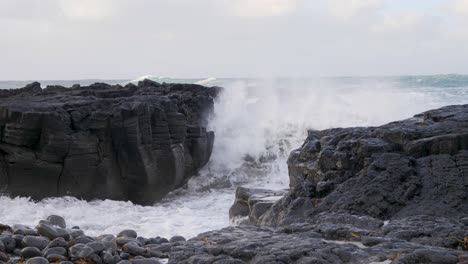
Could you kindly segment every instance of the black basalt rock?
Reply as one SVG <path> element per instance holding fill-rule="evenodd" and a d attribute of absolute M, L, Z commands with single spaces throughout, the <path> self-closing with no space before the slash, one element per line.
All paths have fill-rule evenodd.
<path fill-rule="evenodd" d="M 340 128 L 321 131 L 311 131 L 303 146 L 291 153 L 288 161 L 291 190 L 258 220 L 260 224 L 277 225 L 305 221 L 312 219 L 322 212 L 342 212 L 373 217 L 383 220 L 391 220 L 420 215 L 450 218 L 458 221 L 468 215 L 468 105 L 446 106 L 420 114 L 412 118 L 375 127 Z"/>
<path fill-rule="evenodd" d="M 122 86 L 99 83 L 83 87 L 78 85 L 71 88 L 55 86 L 42 89 L 37 82 L 20 89 L 0 90 L 0 187 L 2 191 L 13 196 L 29 196 L 35 199 L 65 195 L 69 195 L 88 200 L 97 198 L 104 199 L 130 200 L 135 203 L 146 204 L 159 200 L 169 192 L 181 186 L 203 166 L 205 165 L 210 157 L 214 140 L 214 133 L 206 129 L 210 117 L 213 113 L 214 99 L 221 89 L 217 87 L 207 87 L 191 84 L 160 84 L 145 79 L 137 85 Z"/>

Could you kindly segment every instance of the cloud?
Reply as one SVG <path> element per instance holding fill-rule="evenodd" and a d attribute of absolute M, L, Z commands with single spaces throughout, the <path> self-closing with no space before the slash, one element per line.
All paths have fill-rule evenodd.
<path fill-rule="evenodd" d="M 382 21 L 371 26 L 371 31 L 378 33 L 403 32 L 412 32 L 417 31 L 427 25 L 431 25 L 430 21 L 428 20 L 426 16 L 418 14 L 399 14 L 397 15 L 385 15 Z"/>
<path fill-rule="evenodd" d="M 452 9 L 455 13 L 459 15 L 466 16 L 468 17 L 468 0 L 454 0 L 452 4 Z"/>
<path fill-rule="evenodd" d="M 110 0 L 81 0 L 77 1 L 71 0 L 59 0 L 60 11 L 62 15 L 69 19 L 76 20 L 99 20 L 107 18 L 111 16 L 115 11 L 118 5 L 114 2 Z"/>
<path fill-rule="evenodd" d="M 265 17 L 280 16 L 288 14 L 293 12 L 297 9 L 298 0 L 226 0 L 224 1 L 216 0 L 223 5 L 228 14 L 236 16 L 245 17 Z"/>
<path fill-rule="evenodd" d="M 328 0 L 328 7 L 330 14 L 336 18 L 341 19 L 349 19 L 366 12 L 373 11 L 377 9 L 382 6 L 383 0 Z"/>

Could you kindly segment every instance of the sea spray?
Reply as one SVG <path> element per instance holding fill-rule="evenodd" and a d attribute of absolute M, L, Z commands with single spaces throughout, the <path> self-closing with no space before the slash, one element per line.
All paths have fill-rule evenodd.
<path fill-rule="evenodd" d="M 225 92 L 216 100 L 215 115 L 210 125 L 216 134 L 215 144 L 212 159 L 197 177 L 192 178 L 186 187 L 173 193 L 161 202 L 153 206 L 139 206 L 128 202 L 104 200 L 88 202 L 69 197 L 52 198 L 37 202 L 24 198 L 0 197 L 0 224 L 22 224 L 33 226 L 40 220 L 51 214 L 63 215 L 71 226 L 78 225 L 90 235 L 106 233 L 116 233 L 125 228 L 135 229 L 140 235 L 147 237 L 156 236 L 169 237 L 176 234 L 191 237 L 199 233 L 229 225 L 228 210 L 233 201 L 235 186 L 250 186 L 270 188 L 286 188 L 288 184 L 286 160 L 291 150 L 300 147 L 305 137 L 307 129 L 321 129 L 336 127 L 378 125 L 405 118 L 426 110 L 452 104 L 468 103 L 468 85 L 463 84 L 459 87 L 428 86 L 428 82 L 422 81 L 426 86 L 415 86 L 397 78 L 376 79 L 368 78 L 346 78 L 303 80 L 273 79 L 206 79 L 184 80 L 158 78 L 159 81 L 176 82 L 202 82 L 206 85 L 216 85 L 225 87 Z"/>

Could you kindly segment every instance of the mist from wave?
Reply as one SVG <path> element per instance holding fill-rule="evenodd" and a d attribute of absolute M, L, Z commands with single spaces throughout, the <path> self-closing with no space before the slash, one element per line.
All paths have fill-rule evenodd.
<path fill-rule="evenodd" d="M 212 158 L 198 176 L 191 179 L 186 187 L 173 192 L 163 201 L 152 206 L 138 206 L 129 202 L 102 200 L 87 202 L 68 197 L 46 199 L 37 203 L 26 198 L 0 198 L 0 223 L 9 224 L 21 223 L 32 226 L 50 214 L 64 215 L 70 226 L 78 225 L 90 235 L 114 233 L 126 228 L 134 229 L 142 236 L 162 236 L 169 237 L 176 234 L 191 237 L 199 233 L 229 225 L 228 210 L 234 199 L 234 191 L 237 186 L 246 186 L 278 189 L 287 188 L 289 184 L 286 161 L 290 151 L 300 146 L 305 138 L 307 129 L 322 129 L 334 127 L 361 126 L 373 126 L 408 117 L 426 110 L 452 104 L 468 103 L 468 83 L 460 82 L 458 86 L 441 84 L 440 77 L 434 78 L 433 86 L 429 80 L 416 82 L 403 77 L 381 78 L 331 78 L 307 79 L 179 79 L 145 76 L 159 82 L 185 82 L 221 86 L 225 88 L 217 100 L 215 106 L 215 115 L 210 123 L 210 129 L 214 130 L 216 135 Z"/>

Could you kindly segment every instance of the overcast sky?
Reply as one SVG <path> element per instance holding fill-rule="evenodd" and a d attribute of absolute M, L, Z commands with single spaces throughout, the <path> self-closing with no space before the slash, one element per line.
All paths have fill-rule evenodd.
<path fill-rule="evenodd" d="M 115 78 L 123 79 L 149 75 L 177 77 L 303 77 L 327 76 L 468 73 L 468 0 L 0 0 L 0 80 Z"/>

